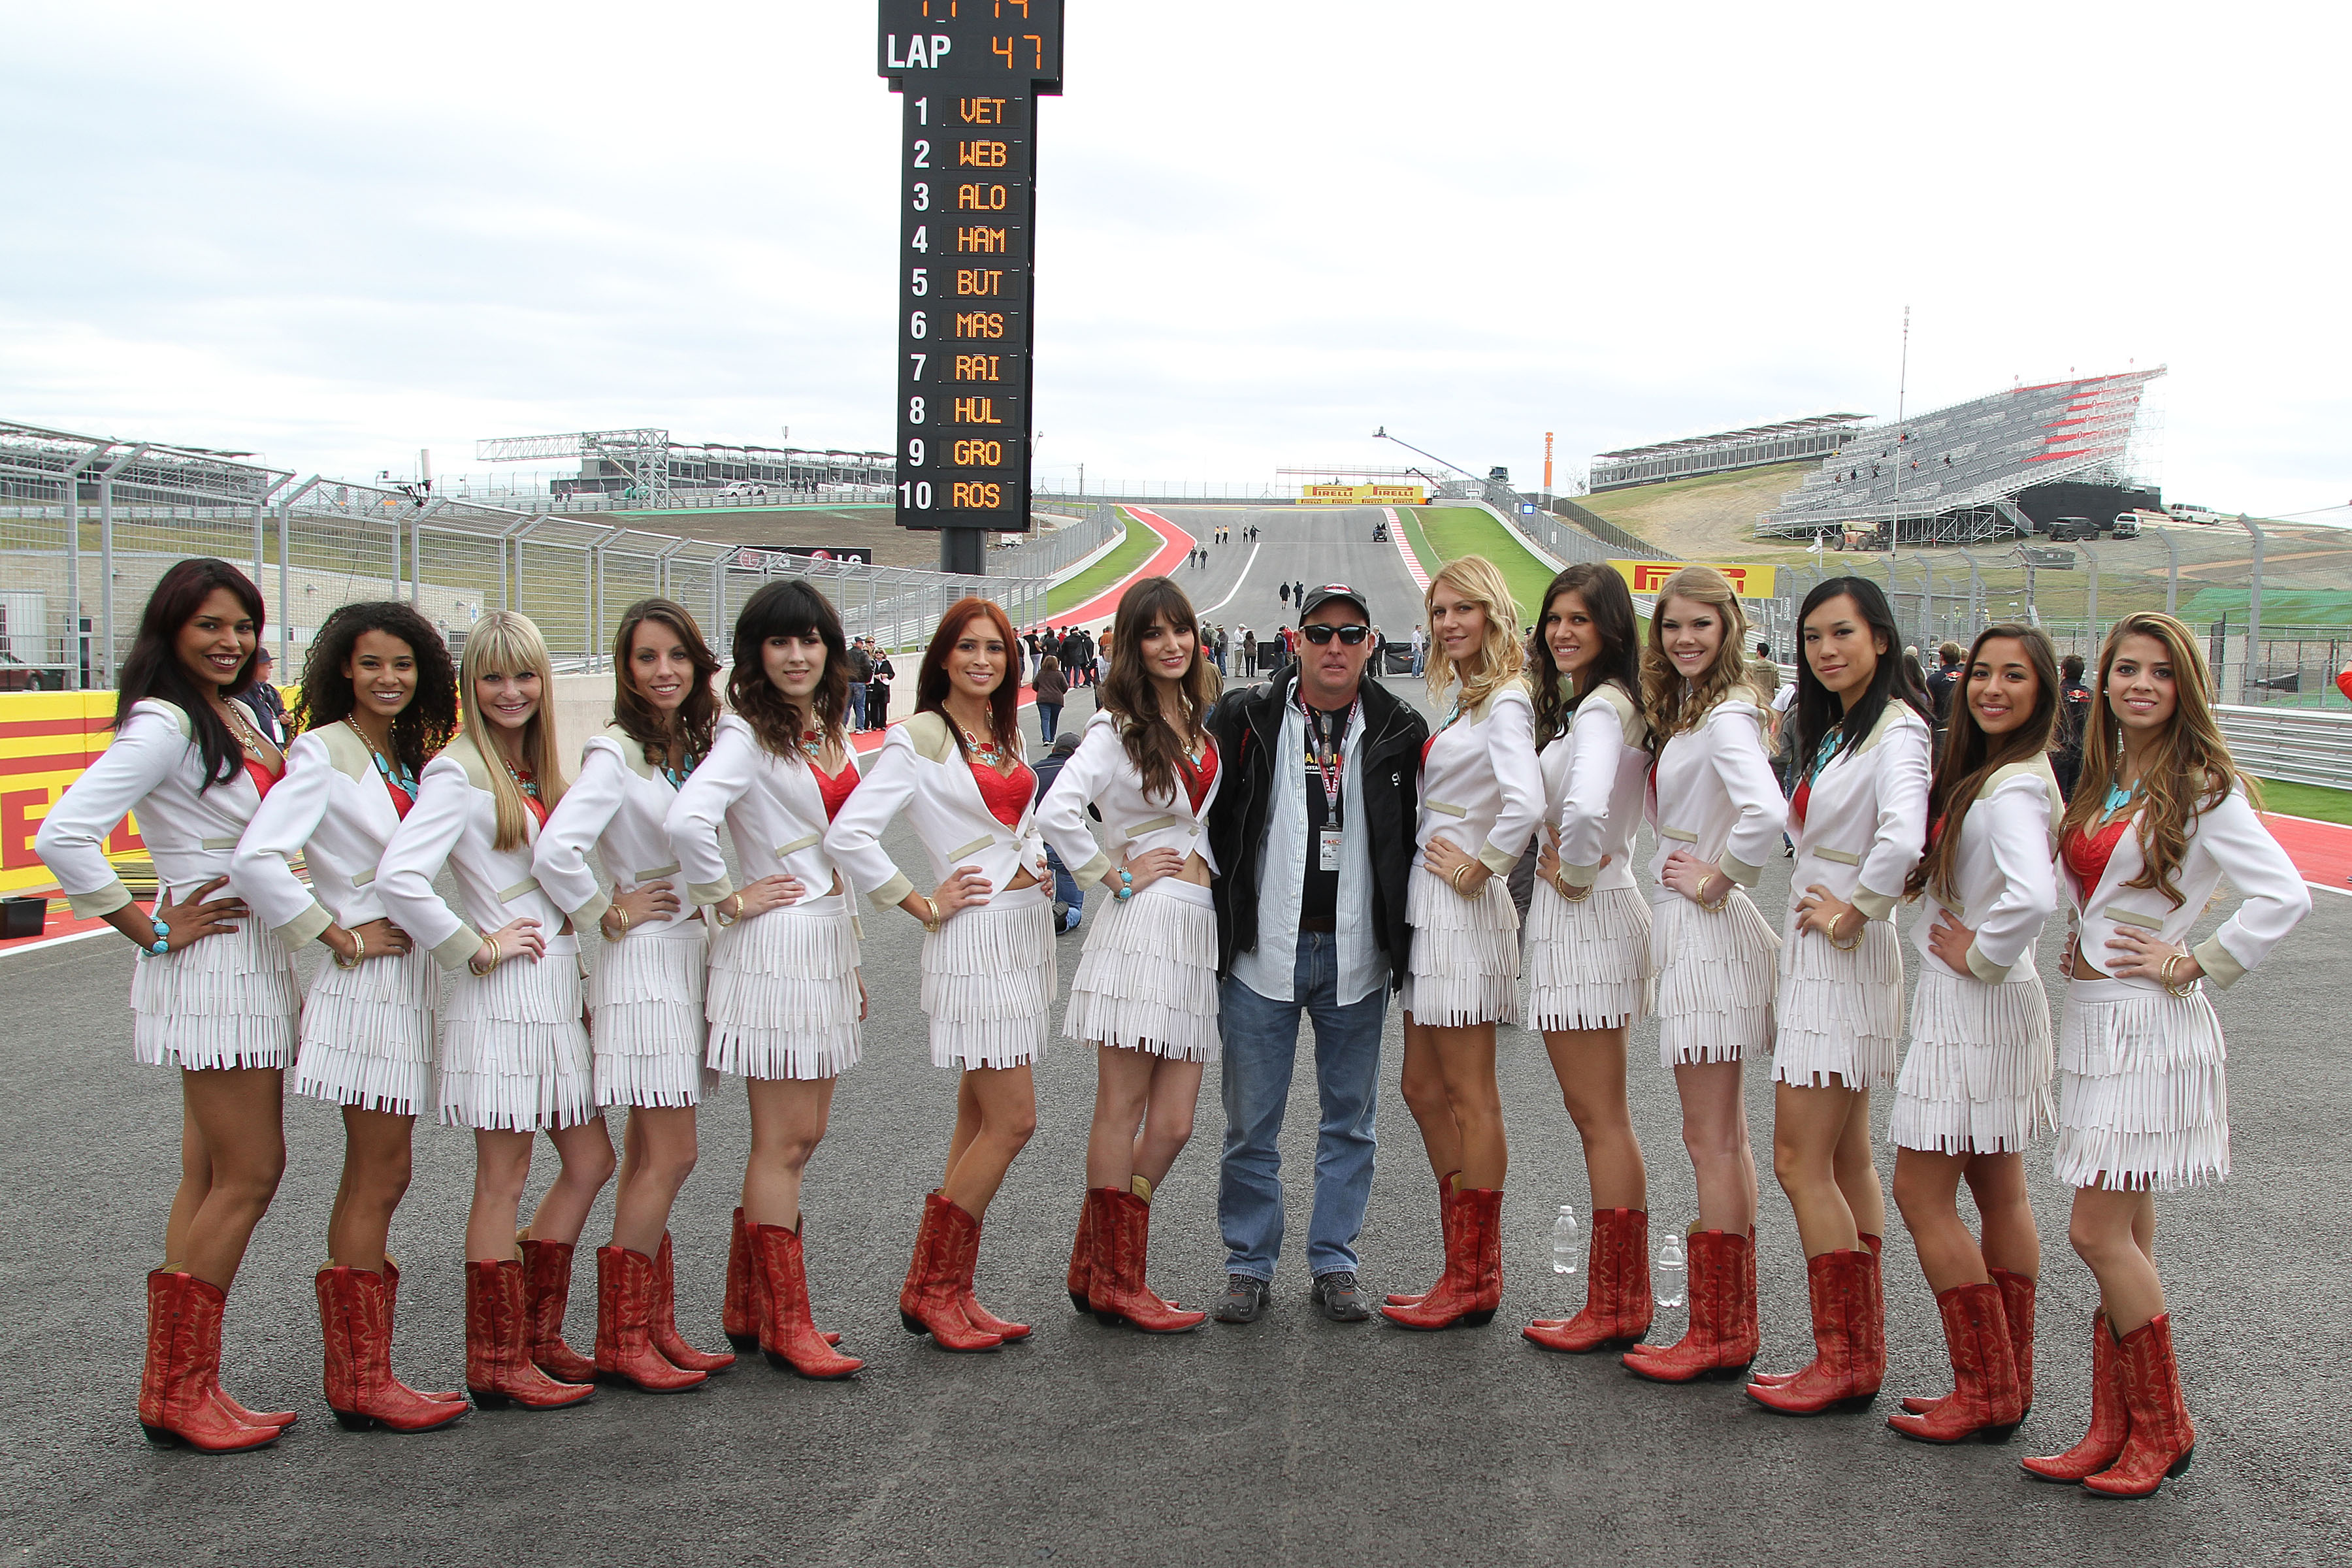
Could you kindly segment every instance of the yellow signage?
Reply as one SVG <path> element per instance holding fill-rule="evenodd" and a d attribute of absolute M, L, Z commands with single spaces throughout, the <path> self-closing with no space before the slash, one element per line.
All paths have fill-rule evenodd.
<path fill-rule="evenodd" d="M 1684 566 L 1696 564 L 1709 565 L 1724 575 L 1736 594 L 1746 598 L 1774 598 L 1776 570 L 1775 566 L 1719 563 L 1667 562 L 1624 560 L 1612 560 L 1607 563 L 1625 579 L 1631 591 L 1639 595 L 1654 595 L 1668 577 Z"/>
<path fill-rule="evenodd" d="M 1299 501 L 1307 504 L 1357 505 L 1365 504 L 1393 506 L 1424 504 L 1424 489 L 1423 486 L 1368 483 L 1360 485 L 1312 485 L 1302 487 Z"/>

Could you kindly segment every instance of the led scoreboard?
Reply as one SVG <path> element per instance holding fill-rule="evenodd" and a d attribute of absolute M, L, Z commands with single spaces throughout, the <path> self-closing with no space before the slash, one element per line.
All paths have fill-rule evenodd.
<path fill-rule="evenodd" d="M 879 72 L 903 98 L 898 306 L 897 522 L 904 528 L 942 530 L 942 567 L 978 572 L 982 530 L 1026 531 L 1029 521 L 1035 100 L 1061 92 L 1063 0 L 880 0 Z"/>

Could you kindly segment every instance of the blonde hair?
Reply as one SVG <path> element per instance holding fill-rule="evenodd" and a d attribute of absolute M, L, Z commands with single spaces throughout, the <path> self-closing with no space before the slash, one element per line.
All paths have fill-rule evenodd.
<path fill-rule="evenodd" d="M 551 658 L 538 626 L 526 616 L 509 610 L 487 613 L 469 631 L 464 646 L 459 680 L 463 714 L 453 745 L 470 745 L 481 760 L 496 805 L 495 849 L 509 852 L 524 842 L 527 807 L 496 741 L 488 733 L 490 721 L 475 710 L 476 681 L 484 671 L 538 674 L 541 683 L 541 702 L 524 727 L 520 748 L 524 764 L 538 784 L 540 803 L 551 813 L 565 791 L 550 708 L 554 694 Z"/>
<path fill-rule="evenodd" d="M 1687 565 L 1675 572 L 1658 590 L 1642 658 L 1643 701 L 1654 747 L 1662 746 L 1668 738 L 1696 727 L 1709 711 L 1744 687 L 1752 691 L 1747 652 L 1748 625 L 1736 593 L 1720 572 L 1706 565 Z M 1717 611 L 1723 620 L 1723 636 L 1714 662 L 1697 679 L 1686 680 L 1666 656 L 1660 626 L 1665 605 L 1677 597 Z"/>
<path fill-rule="evenodd" d="M 1466 712 L 1479 709 L 1495 691 L 1522 672 L 1527 658 L 1515 601 L 1500 571 L 1486 557 L 1465 555 L 1446 563 L 1433 578 L 1424 595 L 1424 612 L 1434 625 L 1433 605 L 1440 590 L 1449 585 L 1484 610 L 1486 626 L 1474 666 L 1458 666 L 1448 657 L 1441 639 L 1433 638 L 1427 655 L 1426 679 L 1433 700 L 1458 679 L 1462 684 L 1460 706 Z"/>
<path fill-rule="evenodd" d="M 2139 778 L 2137 836 L 2145 868 L 2126 886 L 2159 890 L 2176 909 L 2184 901 L 2174 884 L 2191 818 L 2224 800 L 2233 787 L 2242 788 L 2259 810 L 2260 789 L 2237 768 L 2213 712 L 2210 677 L 2195 634 L 2177 617 L 2155 611 L 2126 616 L 2112 626 L 2099 655 L 2093 700 L 2084 728 L 2083 769 L 2062 825 L 2062 837 L 2084 831 L 2103 814 L 2123 759 L 2122 727 L 2107 700 L 2109 675 L 2125 637 L 2143 635 L 2162 644 L 2172 669 L 2177 696 L 2175 710 Z"/>

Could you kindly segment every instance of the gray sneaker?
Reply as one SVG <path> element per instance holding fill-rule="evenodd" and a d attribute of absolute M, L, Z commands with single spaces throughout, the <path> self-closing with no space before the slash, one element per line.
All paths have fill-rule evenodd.
<path fill-rule="evenodd" d="M 1316 1309 L 1324 1318 L 1336 1322 L 1358 1322 L 1369 1321 L 1370 1310 L 1363 1300 L 1357 1275 L 1351 1270 L 1334 1270 L 1314 1277 L 1310 1292 Z"/>
<path fill-rule="evenodd" d="M 1231 1324 L 1245 1324 L 1255 1322 L 1263 1314 L 1270 1298 L 1270 1288 L 1266 1281 L 1238 1274 L 1229 1274 L 1227 1292 L 1215 1307 L 1212 1314 L 1217 1321 Z"/>

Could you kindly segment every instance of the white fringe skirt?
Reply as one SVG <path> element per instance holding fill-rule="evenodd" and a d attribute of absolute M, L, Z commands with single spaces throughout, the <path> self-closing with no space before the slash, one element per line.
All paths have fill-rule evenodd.
<path fill-rule="evenodd" d="M 1607 1028 L 1631 1025 L 1647 1016 L 1653 1009 L 1655 971 L 1651 956 L 1652 915 L 1647 901 L 1635 888 L 1598 889 L 1580 900 L 1567 900 L 1550 882 L 1538 878 L 1528 914 L 1524 962 L 1529 984 L 1523 1015 L 1529 1027 L 1545 1031 Z"/>
<path fill-rule="evenodd" d="M 1868 921 L 1852 950 L 1841 951 L 1823 933 L 1790 931 L 1782 943 L 1775 1009 L 1774 1079 L 1798 1087 L 1824 1088 L 1833 1074 L 1849 1091 L 1893 1083 L 1897 1070 L 1904 997 L 1903 946 L 1893 920 Z"/>
<path fill-rule="evenodd" d="M 1651 956 L 1656 977 L 1655 1008 L 1661 1021 L 1660 1044 L 1662 1067 L 1740 1060 L 1769 1050 L 1773 1038 L 1775 955 L 1781 942 L 1743 889 L 1734 888 L 1722 909 L 1711 913 L 1674 890 L 1660 886 L 1652 896 Z"/>
<path fill-rule="evenodd" d="M 929 1019 L 933 1066 L 945 1068 L 1003 1068 L 1035 1063 L 1044 1054 L 1057 973 L 1048 884 L 993 894 L 986 904 L 964 908 L 923 940 L 921 1005 Z"/>
<path fill-rule="evenodd" d="M 1995 985 L 1955 974 L 1937 963 L 1923 962 L 1910 1015 L 1911 1043 L 1902 1063 L 1889 1123 L 1889 1142 L 1898 1147 L 1952 1155 L 2020 1152 L 2057 1121 L 2051 1089 L 2054 1056 L 2048 1001 L 2039 973 L 2031 962 L 2020 965 L 2008 981 Z"/>
<path fill-rule="evenodd" d="M 293 1063 L 302 996 L 299 972 L 291 952 L 257 918 L 233 921 L 232 931 L 197 940 L 173 952 L 140 956 L 133 968 L 130 992 L 135 1058 L 143 1065 L 194 1069 L 283 1068 Z"/>
<path fill-rule="evenodd" d="M 440 986 L 438 968 L 430 952 L 415 947 L 403 954 L 366 959 L 348 970 L 333 963 L 331 954 L 320 963 L 301 1015 L 294 1092 L 336 1104 L 395 1115 L 415 1115 L 432 1108 L 436 1010 Z"/>
<path fill-rule="evenodd" d="M 1208 1062 L 1219 1057 L 1216 918 L 1209 888 L 1163 877 L 1127 901 L 1107 898 L 1082 951 L 1065 1016 L 1064 1035 L 1073 1041 L 1131 1049 L 1174 1059 Z"/>
<path fill-rule="evenodd" d="M 1463 1027 L 1485 1023 L 1520 1023 L 1518 915 L 1504 877 L 1489 877 L 1477 895 L 1465 899 L 1415 859 L 1408 884 L 1407 918 L 1412 929 L 1412 952 L 1402 1007 L 1416 1024 L 1435 1027 Z"/>
<path fill-rule="evenodd" d="M 438 1099 L 442 1123 L 481 1130 L 544 1131 L 579 1125 L 595 1118 L 592 1047 L 582 1019 L 583 991 L 576 937 L 553 936 L 541 961 L 510 958 L 484 977 L 462 968 L 453 975 L 442 1011 Z"/>
<path fill-rule="evenodd" d="M 2055 1174 L 2071 1187 L 2166 1191 L 2226 1179 L 2231 1169 L 2224 1043 L 2219 1023 L 2201 984 L 2185 997 L 2127 982 L 2103 979 L 2070 982 L 2062 1012 L 2058 1054 L 2061 1089 Z"/>
<path fill-rule="evenodd" d="M 706 1011 L 709 1026 L 706 1062 L 711 1069 L 742 1078 L 767 1080 L 831 1079 L 857 1063 L 861 1050 L 860 941 L 846 895 L 834 893 L 773 910 L 720 930 L 711 941 Z"/>
<path fill-rule="evenodd" d="M 706 941 L 701 922 L 688 921 L 604 942 L 592 969 L 588 987 L 596 1105 L 669 1108 L 695 1106 L 717 1077 L 703 1066 Z"/>

